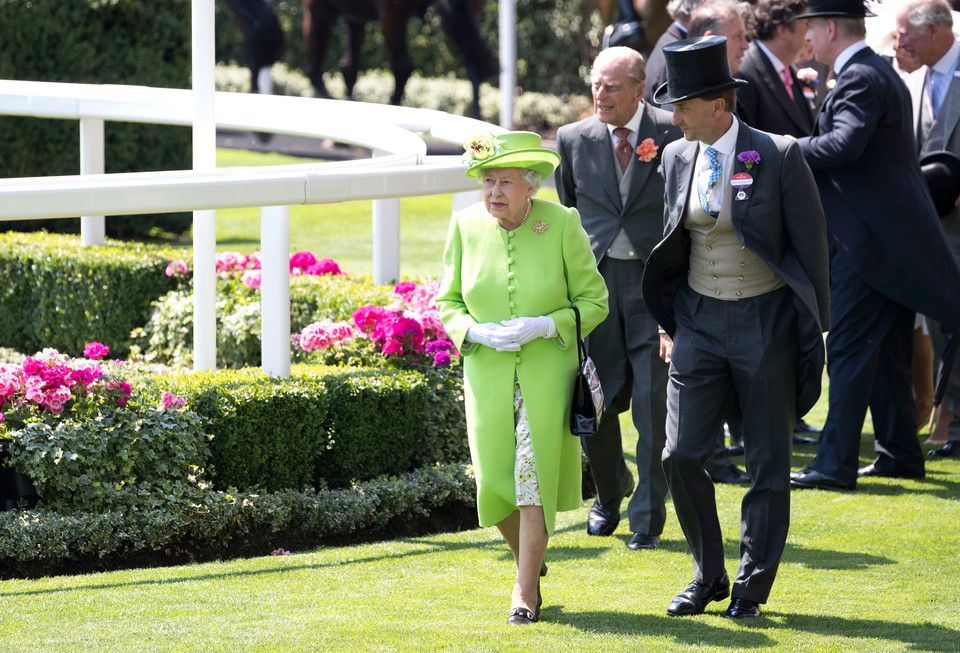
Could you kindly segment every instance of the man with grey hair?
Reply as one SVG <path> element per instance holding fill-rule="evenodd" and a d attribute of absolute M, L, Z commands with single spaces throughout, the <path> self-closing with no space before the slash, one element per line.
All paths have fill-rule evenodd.
<path fill-rule="evenodd" d="M 905 79 L 912 98 L 919 156 L 922 165 L 927 159 L 938 157 L 934 153 L 946 151 L 960 156 L 960 43 L 953 31 L 954 24 L 950 6 L 945 0 L 906 0 L 896 7 L 896 49 L 919 63 L 921 67 Z M 960 412 L 960 365 L 955 365 L 948 384 L 935 435 L 940 435 L 949 431 L 948 442 L 942 448 L 929 452 L 933 457 L 960 457 L 960 429 L 953 418 Z M 960 215 L 957 208 L 960 203 L 958 196 L 952 210 L 940 219 L 954 254 L 960 263 Z M 930 328 L 937 351 L 943 348 L 941 329 Z"/>
<path fill-rule="evenodd" d="M 729 67 L 732 74 L 738 73 L 744 56 L 749 47 L 746 24 L 742 16 L 742 10 L 752 11 L 749 7 L 735 0 L 710 0 L 698 6 L 692 13 L 688 29 L 688 38 L 713 35 L 724 36 L 727 40 L 727 54 Z"/>
<path fill-rule="evenodd" d="M 687 38 L 687 28 L 693 10 L 706 0 L 670 0 L 667 6 L 667 10 L 673 21 L 656 43 L 648 56 L 646 64 L 647 85 L 644 94 L 644 101 L 657 106 L 653 99 L 653 93 L 660 85 L 666 81 L 666 70 L 664 57 L 662 52 L 663 46 L 678 40 Z M 672 106 L 666 105 L 665 110 L 672 111 Z"/>
<path fill-rule="evenodd" d="M 627 547 L 632 550 L 657 548 L 666 518 L 665 496 L 667 489 L 661 463 L 665 434 L 667 367 L 660 359 L 658 325 L 647 309 L 639 290 L 646 259 L 662 233 L 664 182 L 658 171 L 662 146 L 681 137 L 681 130 L 671 125 L 671 114 L 642 101 L 645 84 L 644 60 L 639 53 L 627 47 L 613 47 L 599 52 L 591 72 L 595 115 L 559 129 L 556 144 L 562 162 L 556 173 L 556 188 L 562 204 L 577 208 L 609 292 L 610 315 L 588 336 L 587 345 L 603 387 L 608 408 L 595 436 L 582 439 L 597 489 L 597 497 L 589 513 L 587 529 L 590 535 L 609 536 L 618 528 L 622 500 L 633 492 L 628 508 L 630 527 L 634 534 Z M 618 414 L 632 407 L 632 418 L 639 435 L 636 448 L 637 486 L 624 460 Z"/>

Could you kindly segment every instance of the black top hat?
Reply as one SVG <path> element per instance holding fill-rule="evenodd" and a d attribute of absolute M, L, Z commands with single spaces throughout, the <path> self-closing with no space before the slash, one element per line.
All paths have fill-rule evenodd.
<path fill-rule="evenodd" d="M 808 0 L 805 12 L 797 15 L 797 19 L 818 17 L 853 18 L 862 18 L 876 15 L 867 10 L 864 0 Z"/>
<path fill-rule="evenodd" d="M 960 158 L 948 151 L 938 151 L 925 155 L 920 161 L 921 169 L 938 214 L 942 218 L 950 214 L 955 208 L 955 202 L 960 195 Z"/>
<path fill-rule="evenodd" d="M 731 77 L 727 54 L 726 38 L 721 36 L 702 36 L 677 41 L 664 46 L 663 51 L 666 65 L 667 81 L 656 89 L 653 100 L 659 104 L 670 104 L 695 98 L 714 92 L 747 85 L 747 81 Z"/>

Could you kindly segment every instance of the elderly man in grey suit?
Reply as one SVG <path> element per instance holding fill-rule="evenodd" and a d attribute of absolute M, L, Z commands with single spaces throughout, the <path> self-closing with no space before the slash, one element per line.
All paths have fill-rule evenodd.
<path fill-rule="evenodd" d="M 618 415 L 632 405 L 633 420 L 639 434 L 636 450 L 638 481 L 627 510 L 633 535 L 627 546 L 632 550 L 657 548 L 666 519 L 665 496 L 667 491 L 660 460 L 664 442 L 666 366 L 658 357 L 659 341 L 657 324 L 644 305 L 639 284 L 647 257 L 662 231 L 664 182 L 658 171 L 663 146 L 680 137 L 680 130 L 671 125 L 670 114 L 641 101 L 646 81 L 643 56 L 630 48 L 615 47 L 602 51 L 595 59 L 591 73 L 595 115 L 559 129 L 556 144 L 562 160 L 555 177 L 558 194 L 563 205 L 577 208 L 610 294 L 610 315 L 590 334 L 587 343 L 602 383 L 609 407 L 596 436 L 582 440 L 597 487 L 597 496 L 588 516 L 588 534 L 603 536 L 613 534 L 620 520 L 621 501 L 633 491 L 635 482 L 624 461 Z"/>
<path fill-rule="evenodd" d="M 905 79 L 912 99 L 913 115 L 916 122 L 916 134 L 921 164 L 941 157 L 944 151 L 960 156 L 960 43 L 954 33 L 954 23 L 950 5 L 944 0 L 907 0 L 897 6 L 897 48 L 916 58 L 922 66 Z M 960 428 L 950 422 L 960 411 L 960 365 L 954 365 L 938 423 L 937 432 L 945 432 L 950 424 L 949 442 L 941 448 L 930 452 L 934 457 L 960 457 Z M 953 210 L 940 218 L 952 250 L 960 264 L 960 215 L 957 208 L 960 202 L 957 196 Z M 931 327 L 931 335 L 938 343 L 938 349 L 942 347 L 939 329 Z"/>
<path fill-rule="evenodd" d="M 664 237 L 650 255 L 643 280 L 643 298 L 666 333 L 662 337 L 663 356 L 670 359 L 667 434 L 663 465 L 677 515 L 693 556 L 694 580 L 667 608 L 669 616 L 699 615 L 710 602 L 734 596 L 723 616 L 735 619 L 756 617 L 768 599 L 786 541 L 789 523 L 791 443 L 795 414 L 808 409 L 819 397 L 824 355 L 822 331 L 829 326 L 829 285 L 826 223 L 813 176 L 794 140 L 753 129 L 734 117 L 736 89 L 746 83 L 730 76 L 724 37 L 710 36 L 683 40 L 664 47 L 668 81 L 655 92 L 659 102 L 674 104 L 673 122 L 682 128 L 685 140 L 673 143 L 662 153 L 666 192 Z M 746 468 L 752 483 L 741 504 L 739 567 L 732 587 L 725 568 L 723 542 L 712 483 L 703 468 L 714 447 L 714 425 L 726 408 L 742 414 Z"/>

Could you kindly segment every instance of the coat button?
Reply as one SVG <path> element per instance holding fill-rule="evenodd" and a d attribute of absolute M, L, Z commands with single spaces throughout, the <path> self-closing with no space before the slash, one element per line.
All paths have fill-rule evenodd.
<path fill-rule="evenodd" d="M 715 295 L 719 296 L 721 293 L 721 291 L 720 290 L 716 290 L 715 293 Z"/>
<path fill-rule="evenodd" d="M 514 286 L 510 285 L 509 287 L 508 285 L 508 292 L 511 293 L 515 292 L 515 290 Z"/>
<path fill-rule="evenodd" d="M 508 264 L 512 264 L 513 263 L 513 259 L 512 258 L 508 258 L 507 261 Z"/>
<path fill-rule="evenodd" d="M 514 244 L 510 243 L 507 247 L 508 251 L 510 251 L 514 250 L 515 247 Z"/>
<path fill-rule="evenodd" d="M 511 279 L 512 279 L 515 277 L 515 273 L 511 271 L 512 272 L 508 272 L 507 277 Z"/>
<path fill-rule="evenodd" d="M 509 303 L 509 307 L 511 308 L 515 308 L 515 303 L 514 301 L 510 301 Z"/>
<path fill-rule="evenodd" d="M 736 291 L 736 294 L 738 297 L 743 295 L 742 294 L 740 291 Z"/>

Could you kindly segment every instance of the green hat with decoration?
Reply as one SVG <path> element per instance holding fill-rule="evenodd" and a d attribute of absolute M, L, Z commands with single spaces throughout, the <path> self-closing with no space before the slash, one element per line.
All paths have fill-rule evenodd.
<path fill-rule="evenodd" d="M 535 171 L 545 179 L 552 175 L 560 162 L 560 155 L 552 150 L 541 147 L 541 138 L 537 133 L 522 131 L 512 131 L 497 135 L 489 134 L 478 135 L 464 144 L 465 153 L 462 161 L 467 165 L 466 176 L 480 180 L 481 170 L 488 168 L 523 168 Z"/>

